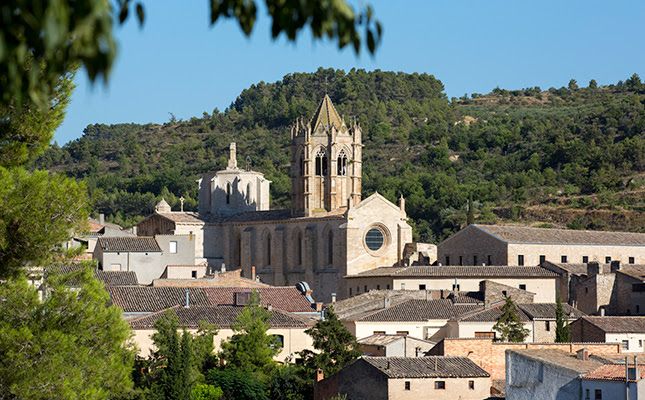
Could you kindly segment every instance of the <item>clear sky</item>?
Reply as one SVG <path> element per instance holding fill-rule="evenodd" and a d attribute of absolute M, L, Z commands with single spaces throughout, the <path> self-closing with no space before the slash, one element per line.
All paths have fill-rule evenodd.
<path fill-rule="evenodd" d="M 383 42 L 374 57 L 364 54 L 358 57 L 349 49 L 339 51 L 333 42 L 312 42 L 308 32 L 294 44 L 283 39 L 270 40 L 269 18 L 261 11 L 252 37 L 245 38 L 234 21 L 221 21 L 212 29 L 208 23 L 208 0 L 146 0 L 146 23 L 140 30 L 134 18 L 115 30 L 119 44 L 118 58 L 107 87 L 101 83 L 90 85 L 83 70 L 77 77 L 77 85 L 66 119 L 54 136 L 59 145 L 80 137 L 85 126 L 93 123 L 166 122 L 172 112 L 177 118 L 185 119 L 228 107 L 241 90 L 258 81 L 273 82 L 290 72 L 311 72 L 321 66 L 345 69 L 357 68 L 430 73 L 442 81 L 449 97 L 475 92 L 486 93 L 497 86 L 509 89 L 536 86 L 544 88 L 565 86 L 572 77 L 583 87 L 592 78 L 603 84 L 625 79 L 635 72 L 645 79 L 645 1 L 553 0 L 532 1 L 460 0 L 366 0 L 359 3 L 370 3 L 384 26 Z"/>

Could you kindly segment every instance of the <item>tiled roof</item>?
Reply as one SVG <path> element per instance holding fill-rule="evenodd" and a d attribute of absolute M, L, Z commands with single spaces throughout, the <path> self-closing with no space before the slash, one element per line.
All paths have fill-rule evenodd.
<path fill-rule="evenodd" d="M 586 316 L 582 319 L 594 325 L 606 333 L 645 333 L 645 317 L 614 316 Z"/>
<path fill-rule="evenodd" d="M 491 376 L 487 372 L 477 365 L 471 360 L 465 357 L 443 356 L 429 356 L 427 357 L 362 357 L 361 359 L 371 365 L 390 378 L 464 378 L 487 377 Z"/>
<path fill-rule="evenodd" d="M 576 275 L 586 275 L 587 273 L 587 264 L 581 263 L 559 263 L 549 262 L 549 263 L 562 269 L 569 272 L 570 273 Z"/>
<path fill-rule="evenodd" d="M 462 314 L 471 311 L 483 308 L 483 306 L 472 304 L 453 304 L 451 300 L 444 299 L 438 300 L 409 300 L 400 304 L 372 313 L 358 319 L 360 321 L 424 321 L 434 319 L 448 319 Z"/>
<path fill-rule="evenodd" d="M 186 288 L 170 287 L 124 286 L 107 287 L 112 303 L 122 308 L 125 313 L 138 313 L 155 312 L 179 305 L 183 306 L 186 302 Z M 211 305 L 207 296 L 203 289 L 199 288 L 189 288 L 189 304 L 197 306 L 202 306 Z"/>
<path fill-rule="evenodd" d="M 541 267 L 519 266 L 412 266 L 410 267 L 381 267 L 354 275 L 345 276 L 346 278 L 374 276 L 397 277 L 480 277 L 484 278 L 489 277 L 556 277 L 559 275 L 554 272 Z"/>
<path fill-rule="evenodd" d="M 519 354 L 528 358 L 553 365 L 559 367 L 567 369 L 576 373 L 583 374 L 589 372 L 602 365 L 602 362 L 592 359 L 591 357 L 587 360 L 578 359 L 575 354 L 565 352 L 560 350 L 552 349 L 531 349 L 529 350 L 506 350 L 508 351 Z"/>
<path fill-rule="evenodd" d="M 122 286 L 137 285 L 138 283 L 137 277 L 135 271 L 109 271 L 95 270 L 95 276 L 100 280 L 107 286 Z"/>
<path fill-rule="evenodd" d="M 339 219 L 344 215 L 345 211 L 344 209 L 339 209 L 309 217 L 293 217 L 289 209 L 279 209 L 275 210 L 248 211 L 221 218 L 221 222 L 250 222 L 273 221 L 291 220 L 298 221 L 309 219 L 321 220 L 322 219 Z"/>
<path fill-rule="evenodd" d="M 182 306 L 171 307 L 176 313 L 178 317 L 180 327 L 191 328 L 197 328 L 202 321 L 216 325 L 220 328 L 228 328 L 235 323 L 238 316 L 244 307 L 236 306 L 192 306 L 187 308 Z M 286 312 L 274 309 L 269 311 L 270 315 L 269 323 L 272 328 L 307 328 L 308 326 L 304 321 Z M 152 314 L 128 321 L 133 329 L 149 329 L 153 328 L 155 323 L 167 310 L 163 310 Z"/>
<path fill-rule="evenodd" d="M 198 213 L 192 212 L 182 212 L 179 211 L 175 212 L 158 212 L 157 214 L 162 217 L 174 222 L 185 223 L 204 223 L 204 220 L 200 217 Z"/>
<path fill-rule="evenodd" d="M 464 322 L 493 322 L 497 321 L 502 314 L 501 306 L 495 306 L 497 307 L 485 308 L 481 307 L 478 309 L 468 313 L 456 316 L 452 319 Z M 518 307 L 517 313 L 519 318 L 521 322 L 526 322 L 530 321 L 530 317 L 525 313 L 524 313 L 522 309 Z"/>
<path fill-rule="evenodd" d="M 615 364 L 607 364 L 598 367 L 590 372 L 587 373 L 582 376 L 582 379 L 589 380 L 598 380 L 625 381 L 625 365 Z M 638 369 L 639 373 L 638 380 L 645 378 L 645 366 L 639 365 Z"/>
<path fill-rule="evenodd" d="M 642 281 L 645 281 L 645 265 L 622 264 L 618 272 Z"/>
<path fill-rule="evenodd" d="M 616 245 L 645 246 L 645 233 L 618 232 L 612 231 L 593 231 L 558 229 L 503 225 L 484 225 L 474 224 L 473 226 L 494 236 L 506 242 L 513 243 L 554 244 L 560 245 L 575 244 L 600 245 Z"/>
<path fill-rule="evenodd" d="M 161 252 L 161 249 L 154 237 L 99 237 L 97 244 L 104 252 Z"/>
<path fill-rule="evenodd" d="M 359 344 L 370 345 L 385 346 L 400 340 L 410 340 L 410 339 L 421 342 L 426 342 L 429 344 L 434 344 L 434 342 L 427 341 L 409 336 L 396 335 L 390 334 L 375 334 L 370 336 L 356 340 Z"/>
<path fill-rule="evenodd" d="M 204 287 L 203 290 L 206 294 L 211 305 L 235 305 L 235 292 L 249 292 L 256 291 L 260 297 L 260 304 L 264 306 L 270 306 L 284 311 L 293 312 L 312 312 L 313 310 L 310 302 L 294 287 L 270 287 L 249 288 L 247 287 Z"/>
<path fill-rule="evenodd" d="M 555 319 L 557 304 L 555 303 L 533 303 L 531 304 L 519 304 L 518 306 L 532 319 Z M 568 304 L 562 304 L 565 317 L 567 314 L 569 319 L 576 319 L 585 315 L 584 313 Z"/>

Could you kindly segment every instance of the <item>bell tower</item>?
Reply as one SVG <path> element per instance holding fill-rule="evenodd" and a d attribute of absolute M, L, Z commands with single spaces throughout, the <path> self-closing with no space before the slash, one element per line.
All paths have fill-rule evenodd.
<path fill-rule="evenodd" d="M 335 108 L 329 96 L 325 95 L 312 118 L 308 122 L 299 117 L 291 127 L 291 174 L 292 188 L 291 195 L 293 216 L 313 216 L 357 205 L 361 200 L 362 161 L 362 131 L 357 122 L 353 121 L 348 125 Z"/>

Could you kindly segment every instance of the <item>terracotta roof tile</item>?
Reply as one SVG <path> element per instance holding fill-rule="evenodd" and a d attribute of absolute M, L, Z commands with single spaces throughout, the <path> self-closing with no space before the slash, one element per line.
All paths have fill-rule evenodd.
<path fill-rule="evenodd" d="M 154 237 L 99 237 L 97 244 L 104 252 L 161 252 L 161 249 Z"/>
<path fill-rule="evenodd" d="M 583 319 L 607 333 L 645 333 L 645 317 L 615 316 L 584 316 Z"/>
<path fill-rule="evenodd" d="M 107 286 L 124 286 L 137 285 L 138 283 L 137 277 L 135 271 L 109 271 L 95 270 L 95 276 L 100 280 Z"/>
<path fill-rule="evenodd" d="M 110 297 L 113 304 L 122 308 L 125 313 L 148 313 L 162 310 L 179 305 L 183 306 L 186 302 L 186 289 L 177 287 L 158 287 L 136 286 L 113 286 L 107 288 Z M 189 288 L 189 303 L 196 306 L 202 306 L 211 305 L 207 296 L 203 289 L 199 288 Z"/>
<path fill-rule="evenodd" d="M 204 223 L 205 221 L 200 217 L 198 213 L 194 212 L 183 212 L 178 211 L 174 212 L 158 212 L 157 214 L 164 218 L 174 222 L 185 223 Z"/>
<path fill-rule="evenodd" d="M 479 309 L 483 309 L 483 306 L 475 304 L 453 304 L 452 300 L 444 299 L 438 300 L 409 300 L 400 304 L 369 314 L 356 320 L 363 321 L 424 321 L 434 319 L 449 319 L 467 312 Z"/>
<path fill-rule="evenodd" d="M 465 357 L 443 356 L 430 356 L 426 357 L 362 357 L 361 359 L 391 378 L 464 378 L 489 377 L 489 374 L 471 360 Z"/>
<path fill-rule="evenodd" d="M 587 360 L 582 360 L 577 358 L 575 353 L 568 353 L 561 350 L 551 349 L 532 349 L 528 350 L 507 350 L 507 352 L 516 353 L 528 358 L 553 365 L 559 367 L 567 369 L 576 373 L 587 373 L 602 365 L 602 362 L 591 358 Z"/>
<path fill-rule="evenodd" d="M 605 245 L 634 246 L 645 246 L 645 233 L 620 232 L 612 231 L 598 231 L 576 230 L 544 228 L 538 228 L 521 226 L 501 225 L 484 225 L 474 224 L 473 226 L 494 236 L 505 242 L 514 243 L 529 243 L 565 245 L 570 244 Z"/>
<path fill-rule="evenodd" d="M 518 306 L 532 319 L 555 319 L 557 304 L 555 303 L 533 303 L 531 304 L 519 304 Z M 576 319 L 585 315 L 584 313 L 568 304 L 562 304 L 563 308 L 564 314 L 569 316 L 568 319 Z"/>
<path fill-rule="evenodd" d="M 595 369 L 583 375 L 581 379 L 590 380 L 604 380 L 621 381 L 625 381 L 625 364 L 607 364 L 598 367 Z M 638 369 L 639 373 L 638 380 L 645 378 L 645 366 L 639 365 Z"/>
<path fill-rule="evenodd" d="M 191 328 L 197 328 L 202 321 L 216 325 L 221 328 L 229 328 L 235 323 L 238 316 L 244 308 L 240 306 L 194 306 L 188 307 L 176 306 L 171 308 L 176 312 L 179 320 L 180 327 Z M 270 315 L 269 323 L 272 328 L 306 328 L 309 326 L 304 321 L 286 312 L 274 309 L 269 311 Z M 155 323 L 167 310 L 163 310 L 152 314 L 130 320 L 129 323 L 133 329 L 149 329 L 153 328 Z"/>
<path fill-rule="evenodd" d="M 313 310 L 310 302 L 294 287 L 274 287 L 270 286 L 266 287 L 253 288 L 243 287 L 208 287 L 202 288 L 208 297 L 210 304 L 215 305 L 235 305 L 235 293 L 240 292 L 249 292 L 256 291 L 260 297 L 260 303 L 264 306 L 270 306 L 284 311 L 293 312 L 312 312 Z"/>

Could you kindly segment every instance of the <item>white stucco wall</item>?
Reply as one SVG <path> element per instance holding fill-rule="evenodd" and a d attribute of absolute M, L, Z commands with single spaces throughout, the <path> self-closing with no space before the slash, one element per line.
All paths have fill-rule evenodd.
<path fill-rule="evenodd" d="M 645 333 L 607 333 L 605 336 L 605 342 L 610 343 L 622 343 L 622 341 L 626 340 L 630 343 L 628 349 L 624 349 L 621 351 L 630 353 L 635 352 L 641 352 L 645 351 Z"/>

